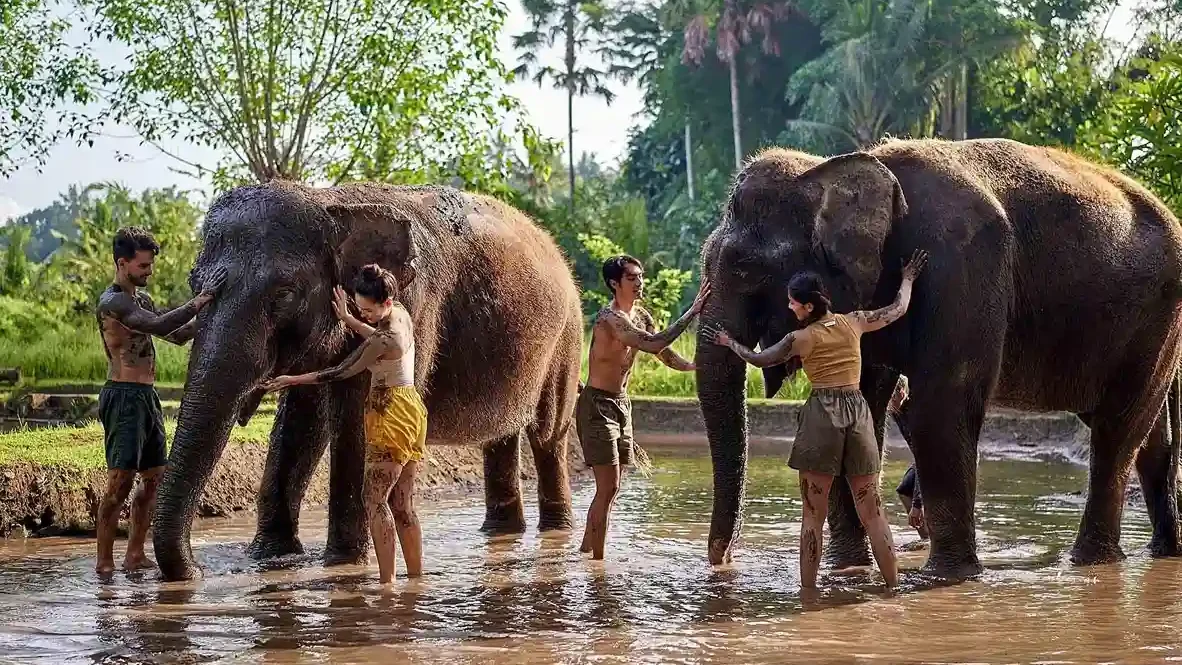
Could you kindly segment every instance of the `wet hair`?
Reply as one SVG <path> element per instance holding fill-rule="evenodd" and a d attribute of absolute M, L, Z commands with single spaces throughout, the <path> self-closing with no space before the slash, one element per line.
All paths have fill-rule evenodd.
<path fill-rule="evenodd" d="M 828 292 L 819 274 L 812 272 L 800 272 L 793 276 L 788 284 L 788 291 L 791 298 L 803 304 L 810 304 L 814 307 L 812 313 L 808 320 L 804 321 L 804 325 L 808 325 L 822 318 L 829 312 L 831 305 L 831 300 Z"/>
<path fill-rule="evenodd" d="M 151 251 L 154 257 L 159 253 L 160 247 L 151 234 L 144 229 L 136 226 L 118 228 L 112 243 L 113 255 L 115 261 L 121 258 L 129 261 L 135 258 L 137 251 Z"/>
<path fill-rule="evenodd" d="M 384 302 L 388 299 L 393 297 L 397 290 L 397 283 L 393 274 L 377 264 L 366 264 L 354 281 L 353 288 L 355 295 L 366 297 L 378 303 Z"/>
<path fill-rule="evenodd" d="M 624 275 L 625 266 L 629 264 L 636 266 L 638 269 L 643 270 L 643 266 L 639 260 L 629 255 L 618 255 L 609 258 L 605 261 L 602 267 L 602 276 L 605 284 L 614 296 L 615 290 L 610 283 L 613 281 L 621 281 Z"/>

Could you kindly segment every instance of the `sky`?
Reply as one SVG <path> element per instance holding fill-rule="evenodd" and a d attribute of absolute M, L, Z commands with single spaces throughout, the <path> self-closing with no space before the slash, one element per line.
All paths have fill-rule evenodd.
<path fill-rule="evenodd" d="M 56 147 L 39 173 L 33 166 L 26 167 L 0 182 L 0 222 L 50 204 L 71 184 L 85 185 L 100 181 L 118 181 L 137 192 L 145 188 L 174 185 L 184 189 L 205 189 L 205 184 L 176 171 L 181 164 L 150 146 L 142 145 L 129 127 L 109 127 L 92 147 L 80 147 L 67 142 Z M 577 152 L 590 151 L 606 162 L 616 162 L 625 153 L 629 128 L 636 124 L 644 109 L 640 90 L 634 85 L 614 82 L 609 85 L 617 95 L 611 105 L 598 98 L 575 99 L 575 144 Z M 529 80 L 512 83 L 507 92 L 519 99 L 529 114 L 531 121 L 543 134 L 566 141 L 566 93 L 546 85 L 541 88 Z M 500 38 L 500 58 L 511 67 L 517 63 L 511 43 L 512 36 L 526 30 L 529 22 L 518 0 L 509 0 L 510 12 Z M 179 142 L 167 142 L 164 147 L 184 158 L 202 163 L 216 162 L 216 153 Z M 1119 38 L 1132 32 L 1130 7 L 1138 0 L 1122 0 L 1121 7 L 1113 17 L 1108 34 Z M 554 50 L 541 56 L 543 61 L 556 59 L 559 54 Z M 121 153 L 132 157 L 121 162 L 117 157 Z"/>

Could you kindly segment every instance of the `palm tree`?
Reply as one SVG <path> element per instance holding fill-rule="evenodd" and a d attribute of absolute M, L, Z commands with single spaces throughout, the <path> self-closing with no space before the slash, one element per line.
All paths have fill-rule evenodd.
<path fill-rule="evenodd" d="M 601 51 L 601 39 L 608 13 L 603 4 L 597 0 L 580 2 L 575 0 L 523 0 L 523 7 L 531 19 L 531 29 L 513 37 L 514 47 L 519 50 L 519 63 L 513 73 L 518 76 L 531 76 L 540 87 L 548 78 L 556 89 L 566 89 L 568 99 L 568 142 L 569 210 L 572 220 L 575 212 L 575 155 L 573 135 L 573 98 L 591 95 L 603 98 L 610 104 L 616 95 L 604 85 L 609 74 L 593 67 L 579 66 L 577 54 L 591 46 Z M 564 48 L 562 68 L 539 64 L 537 57 L 539 50 L 552 47 L 561 42 Z"/>
<path fill-rule="evenodd" d="M 795 10 L 790 2 L 771 1 L 745 3 L 740 0 L 722 0 L 720 7 L 716 0 L 712 0 L 710 5 L 695 13 L 686 25 L 682 63 L 700 65 L 709 47 L 711 34 L 711 24 L 714 24 L 716 49 L 718 59 L 728 65 L 729 73 L 735 167 L 740 168 L 743 155 L 741 143 L 737 55 L 742 45 L 750 42 L 755 35 L 761 36 L 761 47 L 764 53 L 778 56 L 780 52 L 779 45 L 773 37 L 774 23 L 787 17 Z"/>
<path fill-rule="evenodd" d="M 837 137 L 840 149 L 861 149 L 873 144 L 889 133 L 908 133 L 912 127 L 923 126 L 938 105 L 950 117 L 952 103 L 964 95 L 964 68 L 970 60 L 990 57 L 1014 43 L 1010 32 L 934 50 L 925 48 L 933 38 L 929 23 L 932 11 L 931 0 L 857 0 L 841 7 L 826 28 L 831 46 L 822 55 L 800 68 L 789 82 L 788 98 L 791 103 L 805 102 L 800 119 L 788 121 L 788 128 L 806 135 Z M 950 124 L 963 127 L 962 119 Z"/>

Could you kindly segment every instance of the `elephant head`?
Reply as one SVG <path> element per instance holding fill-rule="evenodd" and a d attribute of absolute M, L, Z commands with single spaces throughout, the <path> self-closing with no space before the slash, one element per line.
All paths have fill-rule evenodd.
<path fill-rule="evenodd" d="M 259 385 L 269 375 L 317 370 L 336 362 L 346 349 L 346 333 L 331 308 L 332 291 L 335 284 L 350 284 L 362 265 L 375 261 L 396 273 L 403 288 L 410 285 L 415 275 L 411 217 L 390 204 L 324 200 L 324 191 L 288 184 L 271 184 L 238 188 L 220 197 L 211 207 L 202 226 L 203 246 L 191 275 L 191 286 L 198 291 L 204 275 L 219 266 L 227 268 L 228 280 L 216 299 L 202 311 L 191 351 L 186 384 L 167 470 L 160 490 L 154 525 L 154 547 L 165 579 L 187 579 L 197 573 L 189 544 L 190 528 L 201 494 L 226 444 L 234 422 L 246 424 L 264 394 Z M 407 288 L 401 296 L 410 308 L 417 293 Z"/>
<path fill-rule="evenodd" d="M 722 221 L 704 244 L 702 269 L 714 286 L 714 295 L 702 312 L 702 328 L 725 327 L 742 345 L 767 347 L 800 326 L 788 306 L 786 283 L 797 272 L 810 269 L 822 275 L 833 298 L 835 311 L 847 311 L 868 305 L 884 275 L 884 246 L 896 223 L 908 213 L 903 191 L 893 173 L 872 155 L 860 152 L 823 159 L 798 152 L 774 149 L 753 158 L 737 176 Z M 746 366 L 735 354 L 699 334 L 696 360 L 698 393 L 712 452 L 714 472 L 714 499 L 709 545 L 710 562 L 717 564 L 728 560 L 733 542 L 740 532 L 747 457 Z M 764 373 L 767 396 L 773 396 L 800 362 L 769 368 Z"/>

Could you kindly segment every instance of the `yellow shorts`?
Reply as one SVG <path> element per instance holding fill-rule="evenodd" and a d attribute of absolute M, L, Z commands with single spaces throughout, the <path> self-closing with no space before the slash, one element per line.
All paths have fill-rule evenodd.
<path fill-rule="evenodd" d="M 371 396 L 365 412 L 365 429 L 369 455 L 390 459 L 399 464 L 420 460 L 424 457 L 427 426 L 427 413 L 425 405 L 414 386 L 401 386 L 387 389 Z"/>

